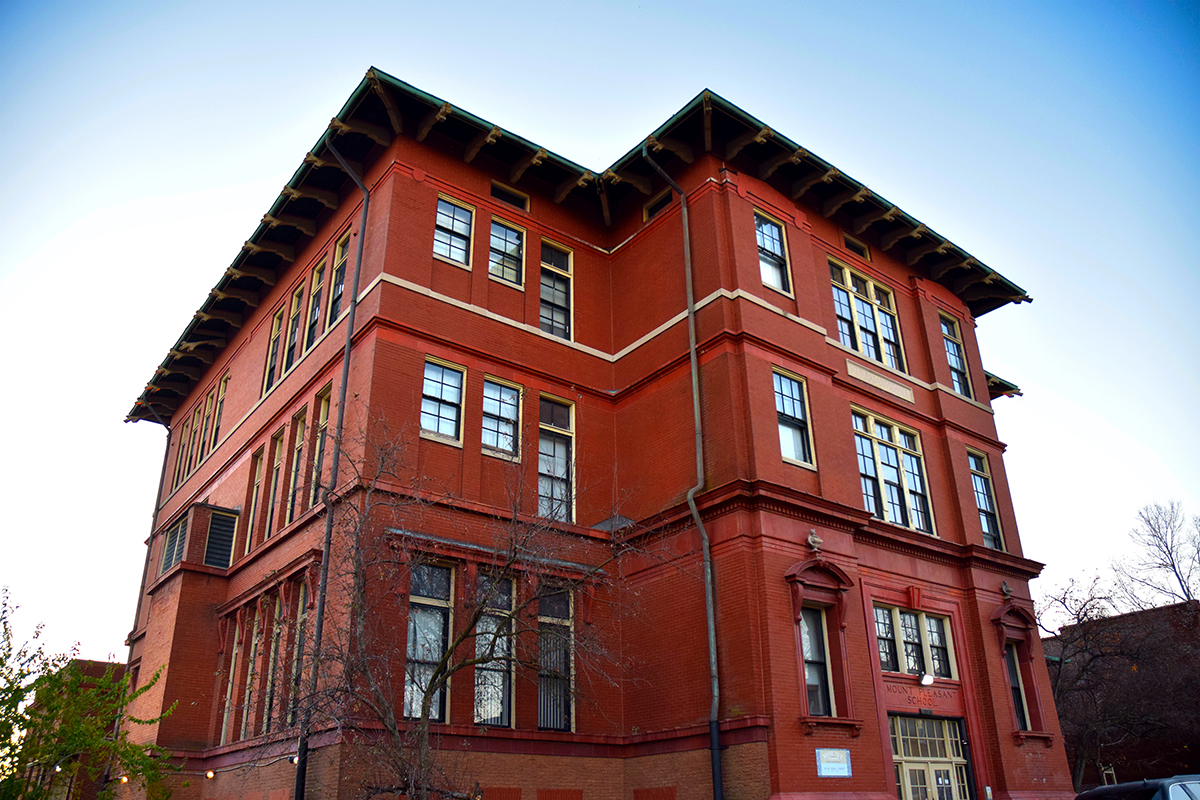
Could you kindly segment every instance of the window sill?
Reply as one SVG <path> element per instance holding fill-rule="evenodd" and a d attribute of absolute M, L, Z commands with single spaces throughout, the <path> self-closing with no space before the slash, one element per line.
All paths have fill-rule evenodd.
<path fill-rule="evenodd" d="M 469 271 L 471 271 L 471 264 L 457 261 L 445 256 L 435 253 L 431 254 L 435 260 Z"/>
<path fill-rule="evenodd" d="M 1014 731 L 1013 736 L 1015 741 L 1018 746 L 1024 746 L 1027 741 L 1041 741 L 1046 748 L 1052 747 L 1054 740 L 1054 734 L 1050 732 L 1040 731 Z"/>
<path fill-rule="evenodd" d="M 489 271 L 488 275 L 489 279 L 512 289 L 524 292 L 524 287 L 523 283 L 515 282 L 493 273 Z"/>
<path fill-rule="evenodd" d="M 814 735 L 819 727 L 846 731 L 853 737 L 860 736 L 864 721 L 857 719 L 817 716 L 801 716 L 799 720 L 805 735 Z"/>
<path fill-rule="evenodd" d="M 517 454 L 483 445 L 481 449 L 482 454 L 486 456 L 514 463 L 520 463 L 520 456 Z"/>
<path fill-rule="evenodd" d="M 784 463 L 802 468 L 815 472 L 817 471 L 815 464 L 792 459 L 785 457 L 781 457 Z"/>
<path fill-rule="evenodd" d="M 774 286 L 765 282 L 762 283 L 763 288 L 788 298 L 795 301 L 795 296 L 793 292 L 783 288 Z"/>
<path fill-rule="evenodd" d="M 420 438 L 444 444 L 461 449 L 464 446 L 461 440 L 454 439 L 445 435 L 422 429 L 420 432 Z"/>

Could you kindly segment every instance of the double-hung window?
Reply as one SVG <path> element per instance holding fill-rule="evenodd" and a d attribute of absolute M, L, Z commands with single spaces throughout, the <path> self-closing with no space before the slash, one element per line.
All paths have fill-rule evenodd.
<path fill-rule="evenodd" d="M 783 228 L 781 224 L 756 211 L 755 218 L 756 236 L 762 281 L 765 285 L 786 293 L 791 292 Z"/>
<path fill-rule="evenodd" d="M 539 669 L 538 700 L 538 724 L 540 729 L 568 731 L 572 728 L 572 689 L 573 635 L 572 594 L 567 590 L 547 592 L 538 599 L 538 657 Z"/>
<path fill-rule="evenodd" d="M 778 419 L 778 426 L 782 458 L 786 460 L 812 464 L 812 455 L 804 393 L 804 384 L 800 380 L 776 371 L 773 375 L 775 401 Z"/>
<path fill-rule="evenodd" d="M 301 485 L 304 474 L 302 467 L 304 446 L 305 442 L 307 408 L 300 411 L 293 419 L 293 437 L 292 458 L 286 514 L 286 523 L 291 523 L 295 518 L 297 514 L 303 511 L 304 494 L 301 490 Z"/>
<path fill-rule="evenodd" d="M 317 398 L 316 430 L 313 445 L 314 449 L 311 459 L 310 492 L 308 502 L 310 506 L 317 504 L 320 499 L 320 490 L 329 416 L 331 387 L 326 387 Z"/>
<path fill-rule="evenodd" d="M 510 385 L 491 380 L 485 380 L 483 394 L 482 421 L 482 445 L 487 450 L 514 456 L 518 455 L 519 443 L 519 413 L 520 389 Z"/>
<path fill-rule="evenodd" d="M 1012 642 L 1007 642 L 1004 650 L 1005 666 L 1017 721 L 1017 730 L 1026 732 L 1030 729 L 1023 683 L 1023 678 L 1019 664 L 1017 645 Z"/>
<path fill-rule="evenodd" d="M 1004 549 L 987 459 L 983 454 L 968 451 L 968 460 L 970 468 L 972 485 L 985 545 L 998 550 Z"/>
<path fill-rule="evenodd" d="M 808 708 L 808 714 L 812 716 L 833 716 L 835 712 L 830 691 L 830 674 L 824 609 L 809 607 L 803 607 L 801 611 L 800 625 Z"/>
<path fill-rule="evenodd" d="M 463 382 L 464 376 L 462 371 L 453 367 L 433 361 L 426 361 L 425 366 L 420 417 L 421 430 L 456 441 L 460 441 Z"/>
<path fill-rule="evenodd" d="M 886 606 L 874 606 L 874 615 L 881 671 L 933 676 L 948 679 L 954 677 L 947 620 L 943 617 Z"/>
<path fill-rule="evenodd" d="M 405 678 L 404 714 L 408 717 L 420 717 L 426 696 L 429 700 L 429 720 L 439 722 L 445 721 L 446 691 L 444 681 L 435 679 L 437 667 L 447 649 L 452 603 L 452 582 L 453 572 L 450 567 L 431 564 L 414 564 L 410 574 L 410 595 Z"/>
<path fill-rule="evenodd" d="M 225 399 L 226 392 L 229 382 L 229 375 L 225 374 L 221 379 L 217 388 L 212 430 L 211 437 L 211 447 L 215 448 L 220 440 L 220 428 Z"/>
<path fill-rule="evenodd" d="M 305 288 L 302 284 L 294 290 L 291 299 L 291 307 L 288 322 L 284 364 L 283 373 L 289 371 L 295 363 L 302 350 L 301 328 Z"/>
<path fill-rule="evenodd" d="M 258 518 L 258 511 L 261 498 L 261 490 L 263 471 L 264 450 L 260 448 L 253 456 L 250 470 L 251 480 L 249 492 L 247 522 L 245 533 L 244 553 L 249 553 L 252 548 L 256 534 L 256 526 Z"/>
<path fill-rule="evenodd" d="M 898 323 L 895 315 L 894 298 L 892 291 L 830 259 L 832 287 L 839 338 L 843 345 L 859 352 L 865 356 L 900 371 L 905 370 Z"/>
<path fill-rule="evenodd" d="M 520 285 L 523 279 L 524 241 L 524 231 L 493 219 L 489 244 L 489 274 L 511 283 Z"/>
<path fill-rule="evenodd" d="M 285 446 L 284 445 L 284 432 L 281 428 L 271 439 L 271 451 L 273 458 L 271 469 L 267 506 L 266 526 L 264 540 L 272 535 L 277 518 L 277 504 L 283 491 Z"/>
<path fill-rule="evenodd" d="M 571 253 L 543 241 L 541 251 L 540 301 L 540 329 L 545 332 L 570 341 L 572 328 L 571 299 Z"/>
<path fill-rule="evenodd" d="M 940 321 L 947 359 L 949 364 L 954 391 L 968 398 L 972 397 L 967 365 L 958 322 L 942 315 Z"/>
<path fill-rule="evenodd" d="M 313 269 L 310 282 L 310 289 L 304 347 L 306 351 L 313 346 L 321 332 L 321 320 L 322 300 L 326 267 L 325 262 L 323 261 Z"/>
<path fill-rule="evenodd" d="M 262 392 L 264 395 L 271 390 L 277 379 L 276 370 L 278 366 L 280 343 L 285 311 L 281 306 L 273 316 L 271 326 L 264 375 L 264 379 Z"/>
<path fill-rule="evenodd" d="M 335 245 L 334 265 L 332 274 L 330 278 L 329 307 L 326 326 L 331 326 L 341 313 L 343 300 L 350 239 L 350 234 L 348 233 Z"/>
<path fill-rule="evenodd" d="M 511 620 L 513 604 L 513 583 L 512 579 L 481 576 L 478 602 L 487 609 L 477 622 L 475 646 L 475 697 L 474 720 L 476 724 L 506 726 L 511 725 L 512 683 L 512 633 Z"/>
<path fill-rule="evenodd" d="M 473 211 L 469 208 L 450 201 L 444 198 L 439 198 L 437 208 L 433 252 L 440 257 L 463 266 L 470 266 L 470 257 Z"/>
<path fill-rule="evenodd" d="M 853 411 L 852 416 L 864 506 L 872 515 L 898 525 L 930 533 L 934 532 L 918 434 L 891 422 L 863 412 Z"/>
<path fill-rule="evenodd" d="M 542 397 L 539 406 L 538 514 L 542 517 L 567 523 L 573 520 L 572 472 L 573 466 L 573 443 L 572 406 L 558 401 Z"/>

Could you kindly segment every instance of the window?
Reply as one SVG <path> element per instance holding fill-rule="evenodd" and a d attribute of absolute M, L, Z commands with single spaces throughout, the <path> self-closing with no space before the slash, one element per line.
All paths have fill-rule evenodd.
<path fill-rule="evenodd" d="M 164 534 L 165 541 L 160 574 L 166 571 L 182 560 L 186 541 L 188 516 L 186 512 L 181 518 L 167 529 Z"/>
<path fill-rule="evenodd" d="M 785 292 L 790 292 L 788 268 L 782 225 L 759 213 L 755 213 L 755 224 L 762 282 L 769 287 Z"/>
<path fill-rule="evenodd" d="M 237 514 L 229 514 L 214 511 L 211 515 L 209 524 L 208 535 L 203 563 L 207 566 L 225 569 L 230 565 L 233 548 L 233 544 L 238 518 Z"/>
<path fill-rule="evenodd" d="M 644 221 L 648 221 L 654 217 L 668 206 L 673 200 L 673 192 L 668 188 L 644 205 L 643 214 Z"/>
<path fill-rule="evenodd" d="M 529 198 L 522 193 L 504 186 L 495 182 L 491 183 L 491 197 L 495 198 L 524 211 L 528 211 L 529 203 Z"/>
<path fill-rule="evenodd" d="M 806 607 L 801 610 L 800 624 L 805 680 L 807 692 L 808 712 L 810 716 L 834 716 L 834 710 L 831 703 L 829 666 L 826 654 L 828 650 L 825 623 L 825 615 L 822 609 Z"/>
<path fill-rule="evenodd" d="M 893 423 L 856 410 L 852 415 L 864 505 L 874 516 L 892 523 L 933 534 L 933 528 L 918 435 Z"/>
<path fill-rule="evenodd" d="M 187 473 L 186 468 L 187 450 L 190 439 L 190 422 L 185 419 L 178 442 L 178 450 L 176 454 L 176 461 L 172 484 L 173 488 L 177 488 Z"/>
<path fill-rule="evenodd" d="M 243 711 L 239 739 L 244 739 L 248 737 L 252 729 L 250 724 L 252 713 L 257 668 L 259 652 L 259 642 L 262 619 L 260 614 L 252 612 L 254 618 L 251 639 L 248 647 L 247 668 L 242 707 Z"/>
<path fill-rule="evenodd" d="M 414 564 L 410 574 L 411 580 L 405 678 L 404 715 L 410 717 L 419 717 L 427 695 L 429 702 L 429 720 L 438 722 L 445 721 L 445 685 L 440 679 L 435 682 L 435 668 L 447 649 L 452 599 L 452 571 L 450 567 L 428 564 Z"/>
<path fill-rule="evenodd" d="M 511 619 L 513 603 L 513 583 L 511 579 L 480 576 L 479 602 L 489 611 L 479 618 L 476 629 L 475 656 L 479 662 L 475 668 L 475 681 L 474 720 L 476 724 L 506 726 L 511 725 L 512 677 L 512 658 Z"/>
<path fill-rule="evenodd" d="M 566 522 L 573 521 L 572 474 L 572 447 L 573 443 L 572 406 L 542 397 L 539 406 L 538 515 L 546 518 Z"/>
<path fill-rule="evenodd" d="M 848 234 L 843 233 L 843 243 L 846 250 L 856 255 L 866 261 L 870 261 L 870 251 L 867 245 L 854 238 Z"/>
<path fill-rule="evenodd" d="M 861 353 L 865 356 L 900 371 L 904 371 L 905 367 L 892 293 L 889 289 L 830 260 L 835 310 L 840 341 L 845 346 Z"/>
<path fill-rule="evenodd" d="M 524 231 L 493 220 L 491 226 L 489 249 L 489 274 L 515 284 L 521 284 L 523 275 L 523 251 Z"/>
<path fill-rule="evenodd" d="M 305 288 L 302 284 L 294 290 L 291 299 L 291 307 L 287 330 L 287 341 L 285 350 L 284 373 L 291 369 L 295 363 L 301 347 L 301 325 Z"/>
<path fill-rule="evenodd" d="M 263 734 L 271 732 L 276 714 L 277 692 L 277 672 L 279 665 L 283 630 L 282 607 L 280 599 L 277 595 L 274 600 L 271 624 L 271 631 L 267 661 L 267 670 L 264 683 L 265 697 L 263 701 L 263 710 L 259 733 Z"/>
<path fill-rule="evenodd" d="M 333 272 L 330 279 L 329 305 L 326 326 L 331 326 L 341 313 L 345 282 L 350 236 L 348 232 L 337 244 L 335 248 Z"/>
<path fill-rule="evenodd" d="M 520 390 L 516 387 L 485 379 L 483 395 L 482 430 L 482 443 L 484 448 L 513 456 L 517 455 L 519 439 L 519 412 Z"/>
<path fill-rule="evenodd" d="M 1015 643 L 1010 642 L 1005 644 L 1004 652 L 1005 658 L 1005 666 L 1017 721 L 1017 731 L 1029 731 L 1029 726 L 1027 709 L 1021 672 L 1019 665 L 1017 647 Z"/>
<path fill-rule="evenodd" d="M 257 513 L 261 495 L 261 486 L 263 471 L 263 461 L 264 451 L 261 449 L 252 456 L 251 475 L 251 484 L 247 506 L 249 510 L 248 519 L 245 535 L 245 553 L 250 553 L 256 533 Z"/>
<path fill-rule="evenodd" d="M 279 346 L 284 316 L 284 308 L 281 307 L 274 315 L 272 321 L 267 353 L 262 393 L 265 395 L 273 386 L 276 380 L 276 370 L 278 362 Z"/>
<path fill-rule="evenodd" d="M 920 717 L 889 716 L 889 727 L 898 800 L 970 800 L 969 784 L 964 744 L 965 738 L 961 721 Z"/>
<path fill-rule="evenodd" d="M 540 327 L 542 331 L 567 340 L 571 339 L 571 253 L 543 241 L 541 255 L 540 307 Z"/>
<path fill-rule="evenodd" d="M 958 324 L 955 320 L 942 316 L 940 320 L 948 363 L 950 368 L 954 391 L 968 398 L 973 396 L 971 390 L 963 347 Z"/>
<path fill-rule="evenodd" d="M 281 428 L 271 439 L 271 451 L 273 458 L 267 504 L 267 515 L 264 539 L 270 538 L 273 532 L 277 514 L 276 508 L 282 489 L 284 458 L 284 432 Z"/>
<path fill-rule="evenodd" d="M 773 377 L 780 443 L 782 457 L 786 460 L 812 464 L 812 459 L 803 384 L 800 380 L 775 371 Z"/>
<path fill-rule="evenodd" d="M 420 422 L 422 431 L 439 435 L 456 441 L 460 440 L 460 429 L 462 402 L 463 371 L 436 362 L 428 361 L 425 364 Z"/>
<path fill-rule="evenodd" d="M 301 480 L 303 476 L 302 465 L 306 427 L 305 418 L 308 411 L 305 407 L 293 420 L 293 441 L 292 458 L 286 514 L 286 523 L 291 523 L 298 512 L 302 511 L 304 493 L 300 491 Z"/>
<path fill-rule="evenodd" d="M 238 660 L 241 644 L 241 633 L 237 626 L 237 615 L 230 617 L 232 621 L 232 645 L 230 649 L 230 656 L 229 665 L 225 675 L 226 687 L 223 709 L 220 743 L 225 745 L 229 742 L 236 711 L 234 701 L 236 696 L 235 689 L 239 664 Z"/>
<path fill-rule="evenodd" d="M 309 302 L 304 346 L 306 351 L 313 346 L 320 332 L 323 284 L 326 266 L 323 260 L 312 272 L 310 287 Z"/>
<path fill-rule="evenodd" d="M 929 674 L 936 677 L 951 679 L 954 675 L 946 620 L 942 617 L 885 606 L 874 606 L 876 632 L 881 670 L 916 675 Z"/>
<path fill-rule="evenodd" d="M 303 578 L 299 583 L 297 604 L 295 615 L 295 632 L 292 649 L 291 682 L 291 695 L 288 710 L 287 721 L 289 725 L 295 724 L 303 689 L 305 647 L 307 642 L 307 614 L 309 602 L 308 584 Z"/>
<path fill-rule="evenodd" d="M 198 445 L 199 452 L 196 461 L 197 466 L 202 462 L 208 450 L 210 432 L 212 423 L 212 413 L 215 397 L 215 390 L 211 390 L 206 397 L 203 409 L 203 424 L 199 438 Z"/>
<path fill-rule="evenodd" d="M 538 639 L 539 653 L 538 724 L 540 729 L 568 731 L 572 728 L 572 654 L 573 650 L 572 613 L 572 598 L 569 591 L 561 590 L 548 593 L 538 599 Z"/>
<path fill-rule="evenodd" d="M 968 451 L 968 460 L 971 472 L 972 485 L 985 545 L 998 550 L 1004 550 L 986 455 Z"/>
<path fill-rule="evenodd" d="M 317 403 L 316 435 L 314 441 L 314 452 L 311 469 L 309 505 L 316 505 L 320 499 L 320 489 L 325 449 L 330 405 L 330 397 L 331 387 L 326 387 L 318 397 Z"/>
<path fill-rule="evenodd" d="M 439 199 L 437 209 L 433 253 L 438 256 L 464 266 L 469 266 L 473 211 L 467 207 L 459 205 L 446 199 Z"/>
<path fill-rule="evenodd" d="M 216 402 L 213 417 L 213 422 L 211 442 L 211 447 L 215 448 L 219 442 L 220 434 L 220 428 L 226 393 L 229 382 L 229 375 L 227 374 L 221 378 L 218 385 L 216 397 Z"/>

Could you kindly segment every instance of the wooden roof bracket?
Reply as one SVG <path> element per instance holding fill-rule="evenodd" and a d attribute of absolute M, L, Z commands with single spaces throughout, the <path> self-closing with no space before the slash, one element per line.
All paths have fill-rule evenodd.
<path fill-rule="evenodd" d="M 929 267 L 929 276 L 935 281 L 939 281 L 948 273 L 953 270 L 960 268 L 964 268 L 968 269 L 978 263 L 974 257 L 952 257 Z"/>
<path fill-rule="evenodd" d="M 914 238 L 921 238 L 923 234 L 928 232 L 928 229 L 924 223 L 918 223 L 918 225 L 907 230 L 902 229 L 888 234 L 881 238 L 881 248 L 886 251 L 903 239 L 911 237 Z"/>
<path fill-rule="evenodd" d="M 493 126 L 489 131 L 482 131 L 474 137 L 468 145 L 463 156 L 463 162 L 470 163 L 484 146 L 492 144 L 502 138 L 502 130 L 497 126 Z"/>
<path fill-rule="evenodd" d="M 282 226 L 295 228 L 303 234 L 311 237 L 316 235 L 317 225 L 316 221 L 295 215 L 283 214 L 276 216 L 265 214 L 262 219 L 262 223 L 267 225 L 271 228 Z"/>
<path fill-rule="evenodd" d="M 712 152 L 712 101 L 710 92 L 704 91 L 702 99 L 703 127 L 704 142 L 705 152 Z"/>
<path fill-rule="evenodd" d="M 155 371 L 156 375 L 181 375 L 192 380 L 198 380 L 203 376 L 204 370 L 200 368 L 180 366 L 175 366 L 173 363 L 168 366 L 158 366 Z"/>
<path fill-rule="evenodd" d="M 243 264 L 239 266 L 231 266 L 226 270 L 225 274 L 232 278 L 250 277 L 259 280 L 268 286 L 275 286 L 277 279 L 274 270 L 258 267 Z"/>
<path fill-rule="evenodd" d="M 227 346 L 227 339 L 223 338 L 208 338 L 190 342 L 180 342 L 177 347 L 191 354 L 197 347 L 210 346 L 220 348 Z"/>
<path fill-rule="evenodd" d="M 920 245 L 909 250 L 906 261 L 908 267 L 914 266 L 921 258 L 932 253 L 939 255 L 945 255 L 950 249 L 956 247 L 948 240 L 943 240 L 940 244 L 931 238 L 927 243 Z"/>
<path fill-rule="evenodd" d="M 195 318 L 202 321 L 207 321 L 218 320 L 226 322 L 235 327 L 241 327 L 243 323 L 243 319 L 241 313 L 224 311 L 219 309 L 205 310 L 198 310 L 194 315 Z"/>
<path fill-rule="evenodd" d="M 838 210 L 843 206 L 851 202 L 860 203 L 873 196 L 871 192 L 865 185 L 856 190 L 852 188 L 840 193 L 834 197 L 825 202 L 822 209 L 822 213 L 825 218 L 829 218 Z"/>
<path fill-rule="evenodd" d="M 808 151 L 803 148 L 799 148 L 792 152 L 782 152 L 764 161 L 760 168 L 758 177 L 762 180 L 766 180 L 784 165 L 789 163 L 797 165 L 801 164 L 804 158 L 809 155 Z"/>
<path fill-rule="evenodd" d="M 215 357 L 215 353 L 208 351 L 199 351 L 195 350 L 185 351 L 174 348 L 169 350 L 169 355 L 173 358 L 195 358 L 209 365 L 213 363 Z"/>
<path fill-rule="evenodd" d="M 391 134 L 382 127 L 359 120 L 348 122 L 343 121 L 335 117 L 331 119 L 327 129 L 337 134 L 358 133 L 367 137 L 383 147 L 387 147 L 391 142 Z"/>
<path fill-rule="evenodd" d="M 376 94 L 380 99 L 388 115 L 390 123 L 396 135 L 403 134 L 402 115 L 390 94 L 380 80 L 376 71 L 372 68 L 367 71 L 367 78 Z"/>
<path fill-rule="evenodd" d="M 336 210 L 339 204 L 339 200 L 338 195 L 334 192 L 310 187 L 300 188 L 285 186 L 281 192 L 281 196 L 285 196 L 289 199 L 307 198 L 316 200 L 330 210 Z"/>
<path fill-rule="evenodd" d="M 242 245 L 242 250 L 254 254 L 266 252 L 277 255 L 286 261 L 290 263 L 295 261 L 295 255 L 294 248 L 288 245 L 272 242 L 255 243 L 248 240 Z"/>
<path fill-rule="evenodd" d="M 660 139 L 651 136 L 646 139 L 647 143 L 654 152 L 659 152 L 664 149 L 673 153 L 682 160 L 689 164 L 694 161 L 694 156 L 692 148 L 684 143 L 670 137 L 665 136 Z"/>
<path fill-rule="evenodd" d="M 233 299 L 238 300 L 244 303 L 249 307 L 257 307 L 260 301 L 258 294 L 256 292 L 228 287 L 224 289 L 215 288 L 210 291 L 210 296 L 218 300 L 229 299 Z"/>
<path fill-rule="evenodd" d="M 823 173 L 819 173 L 805 180 L 794 183 L 792 188 L 791 199 L 797 200 L 813 186 L 819 183 L 831 183 L 833 179 L 837 177 L 841 174 L 839 170 L 835 168 L 831 168 Z"/>
<path fill-rule="evenodd" d="M 569 178 L 558 186 L 555 193 L 554 200 L 555 204 L 560 204 L 573 189 L 584 186 L 596 177 L 593 173 L 585 170 L 582 174 L 576 177 Z"/>
<path fill-rule="evenodd" d="M 726 148 L 725 160 L 731 160 L 747 146 L 752 143 L 757 143 L 761 144 L 774 137 L 774 132 L 768 127 L 764 126 L 759 131 L 749 130 L 739 135 L 729 142 Z"/>
<path fill-rule="evenodd" d="M 878 221 L 892 221 L 902 213 L 898 206 L 893 205 L 886 208 L 881 207 L 873 211 L 867 213 L 855 218 L 852 223 L 852 230 L 856 235 L 861 234 L 874 223 Z"/>
<path fill-rule="evenodd" d="M 595 183 L 600 202 L 603 220 L 606 227 L 611 227 L 611 215 L 609 202 L 607 193 L 607 189 L 602 180 L 597 180 Z"/>
<path fill-rule="evenodd" d="M 347 172 L 337 160 L 329 160 L 321 158 L 310 151 L 304 157 L 303 162 L 317 168 L 332 168 Z M 362 174 L 362 163 L 347 160 L 347 163 L 356 174 Z"/>
<path fill-rule="evenodd" d="M 526 171 L 532 166 L 540 165 L 549 156 L 548 151 L 544 148 L 539 148 L 536 152 L 529 154 L 514 165 L 510 173 L 510 183 L 516 184 Z"/>
<path fill-rule="evenodd" d="M 603 173 L 602 178 L 607 180 L 614 184 L 625 182 L 629 184 L 647 196 L 651 194 L 652 190 L 650 181 L 627 171 L 616 172 L 610 168 Z"/>
<path fill-rule="evenodd" d="M 432 110 L 424 117 L 418 129 L 416 140 L 420 142 L 424 140 L 435 125 L 449 117 L 452 112 L 452 108 L 449 103 L 444 102 L 440 107 Z"/>

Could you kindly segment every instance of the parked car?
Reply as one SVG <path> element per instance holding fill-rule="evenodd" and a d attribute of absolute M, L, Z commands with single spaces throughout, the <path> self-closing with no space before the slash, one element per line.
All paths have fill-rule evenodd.
<path fill-rule="evenodd" d="M 1150 779 L 1140 781 L 1097 787 L 1079 794 L 1075 800 L 1200 800 L 1200 774 L 1178 775 L 1170 778 Z"/>

